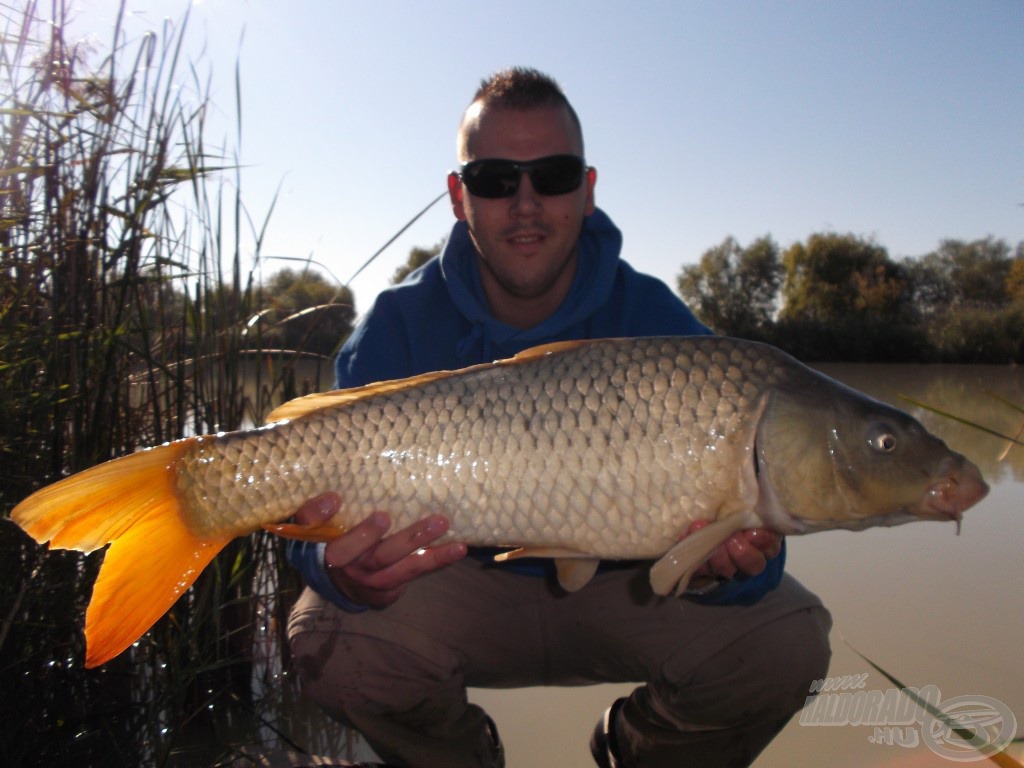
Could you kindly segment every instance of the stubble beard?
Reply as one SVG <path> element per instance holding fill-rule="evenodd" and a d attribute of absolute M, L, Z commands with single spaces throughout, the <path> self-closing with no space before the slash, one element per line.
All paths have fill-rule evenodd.
<path fill-rule="evenodd" d="M 501 264 L 496 264 L 478 249 L 480 265 L 507 294 L 521 300 L 529 300 L 542 298 L 549 293 L 572 266 L 575 260 L 576 249 L 572 250 L 561 259 L 539 274 L 527 273 L 523 270 L 504 268 Z"/>

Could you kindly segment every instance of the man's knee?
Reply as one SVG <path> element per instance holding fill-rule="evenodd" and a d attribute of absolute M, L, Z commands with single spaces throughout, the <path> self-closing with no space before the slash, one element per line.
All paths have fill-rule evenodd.
<path fill-rule="evenodd" d="M 802 706 L 814 681 L 826 675 L 831 657 L 829 634 L 831 627 L 831 616 L 822 606 L 816 606 L 800 610 L 775 620 L 753 632 L 725 650 L 726 655 L 736 661 L 744 672 L 743 678 L 736 681 L 734 698 L 765 719 L 790 716 Z"/>
<path fill-rule="evenodd" d="M 756 685 L 755 689 L 761 691 L 765 702 L 776 702 L 775 708 L 782 710 L 780 714 L 790 715 L 803 705 L 815 681 L 826 676 L 831 658 L 829 635 L 832 625 L 831 616 L 823 606 L 816 606 L 801 610 L 770 623 L 762 631 L 745 640 L 756 645 L 760 636 L 759 654 L 766 673 L 766 682 Z"/>
<path fill-rule="evenodd" d="M 799 610 L 760 626 L 696 665 L 679 664 L 680 676 L 665 681 L 668 690 L 659 691 L 662 702 L 674 709 L 682 722 L 727 727 L 752 719 L 766 721 L 788 718 L 802 706 L 812 683 L 826 674 L 831 654 L 828 636 L 831 626 L 830 614 L 823 607 L 816 606 Z"/>
<path fill-rule="evenodd" d="M 300 632 L 291 638 L 292 656 L 305 693 L 335 716 L 345 720 L 344 712 L 361 711 L 381 714 L 410 711 L 423 707 L 425 702 L 447 702 L 451 690 L 459 695 L 462 678 L 457 666 L 448 654 L 428 656 L 376 637 L 336 632 Z"/>
<path fill-rule="evenodd" d="M 460 669 L 452 652 L 431 646 L 406 647 L 375 636 L 337 632 L 298 632 L 291 637 L 292 653 L 306 694 L 334 718 L 360 732 L 378 755 L 395 765 L 503 766 L 503 752 L 496 728 L 483 710 L 468 703 Z"/>

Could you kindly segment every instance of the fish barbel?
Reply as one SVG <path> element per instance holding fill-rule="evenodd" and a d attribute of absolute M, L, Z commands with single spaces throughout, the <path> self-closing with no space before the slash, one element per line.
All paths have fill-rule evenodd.
<path fill-rule="evenodd" d="M 230 539 L 285 521 L 309 498 L 332 490 L 342 496 L 343 509 L 330 524 L 334 536 L 378 510 L 389 512 L 398 528 L 438 511 L 452 518 L 447 538 L 476 546 L 518 547 L 498 557 L 555 557 L 563 587 L 578 589 L 592 576 L 600 559 L 652 559 L 651 586 L 659 596 L 682 591 L 694 571 L 732 532 L 763 526 L 784 534 L 896 524 L 916 519 L 958 520 L 988 489 L 976 467 L 903 412 L 869 398 L 803 365 L 774 347 L 735 339 L 707 336 L 618 339 L 558 343 L 530 349 L 509 360 L 300 398 L 280 407 L 260 429 L 188 438 L 111 461 L 47 486 L 17 505 L 11 517 L 40 543 L 88 552 L 109 544 L 86 615 L 87 666 L 96 666 L 121 652 L 157 621 Z M 696 520 L 710 523 L 682 539 Z"/>

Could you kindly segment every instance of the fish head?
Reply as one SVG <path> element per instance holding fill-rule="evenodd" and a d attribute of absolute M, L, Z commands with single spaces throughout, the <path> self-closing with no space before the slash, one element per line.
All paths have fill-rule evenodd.
<path fill-rule="evenodd" d="M 797 386 L 787 385 L 770 392 L 757 432 L 756 453 L 760 492 L 759 509 L 764 519 L 777 521 L 779 530 L 797 532 L 835 528 L 859 529 L 881 525 L 894 525 L 920 519 L 960 522 L 962 513 L 983 498 L 989 490 L 978 468 L 931 433 L 912 416 L 808 369 Z"/>

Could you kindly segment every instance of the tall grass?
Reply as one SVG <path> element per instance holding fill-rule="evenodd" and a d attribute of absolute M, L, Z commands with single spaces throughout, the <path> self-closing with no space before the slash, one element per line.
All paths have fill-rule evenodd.
<path fill-rule="evenodd" d="M 119 16 L 108 55 L 93 67 L 88 52 L 66 39 L 68 10 L 61 0 L 44 10 L 34 2 L 0 7 L 3 40 L 0 65 L 0 503 L 3 514 L 32 491 L 67 474 L 152 443 L 259 422 L 271 406 L 316 387 L 295 373 L 303 350 L 265 352 L 255 272 L 269 215 L 257 227 L 242 203 L 236 160 L 228 151 L 209 147 L 205 137 L 209 92 L 195 66 L 182 60 L 187 18 L 139 40 L 128 40 Z M 261 695 L 290 696 L 290 687 L 272 684 L 288 672 L 280 635 L 298 584 L 275 541 L 258 535 L 231 544 L 164 620 L 129 652 L 98 670 L 85 671 L 81 619 L 102 556 L 45 551 L 3 519 L 0 542 L 0 765 L 199 765 L 259 736 Z M 200 757 L 189 745 L 220 744 Z"/>

